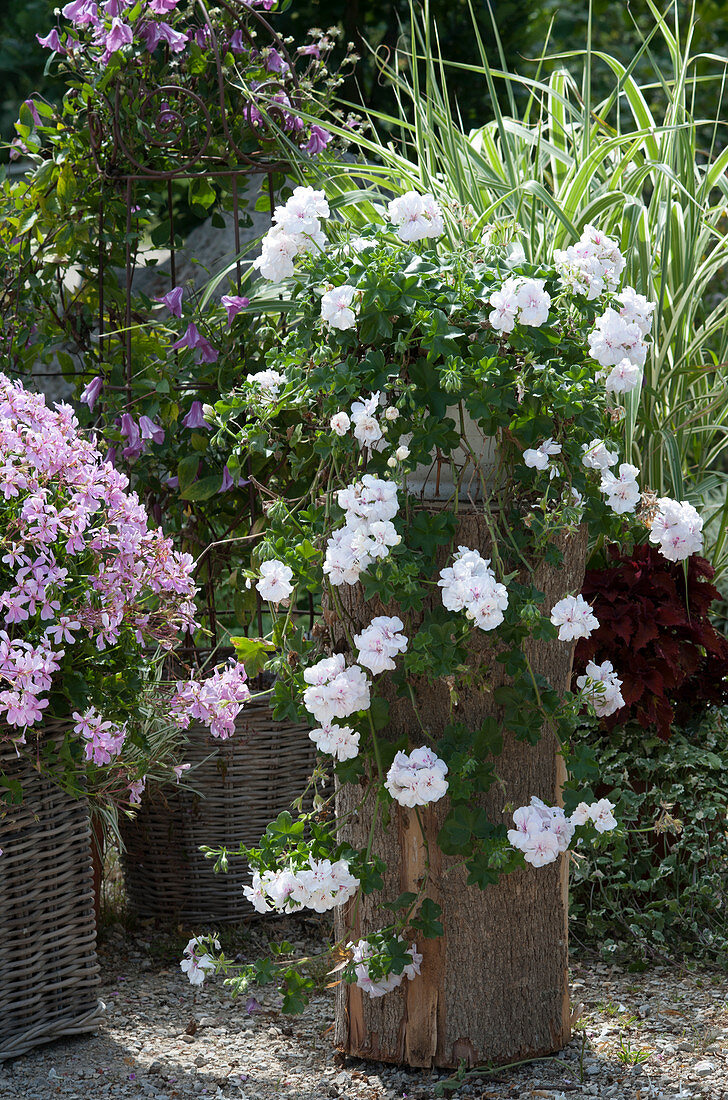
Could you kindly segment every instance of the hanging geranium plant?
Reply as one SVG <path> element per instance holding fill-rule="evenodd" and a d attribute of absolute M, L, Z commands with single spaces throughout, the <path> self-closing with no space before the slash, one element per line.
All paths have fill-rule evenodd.
<path fill-rule="evenodd" d="M 701 520 L 691 504 L 660 500 L 657 508 L 625 451 L 622 400 L 639 387 L 649 347 L 652 304 L 620 281 L 625 262 L 617 243 L 587 225 L 580 241 L 541 265 L 529 264 L 516 244 L 493 245 L 491 236 L 438 246 L 448 217 L 431 196 L 410 192 L 377 209 L 358 233 L 334 217 L 323 192 L 299 187 L 275 216 L 257 265 L 263 279 L 279 283 L 296 309 L 295 320 L 268 355 L 266 368 L 216 406 L 219 442 L 230 447 L 232 472 L 246 464 L 255 486 L 264 480 L 268 529 L 257 551 L 260 567 L 251 577 L 270 606 L 278 711 L 310 719 L 312 738 L 342 784 L 357 784 L 363 801 L 376 800 L 369 843 L 361 851 L 336 841 L 325 790 L 316 791 L 314 812 L 297 821 L 283 814 L 247 856 L 254 870 L 247 896 L 257 910 L 325 909 L 383 886 L 376 831 L 394 803 L 415 811 L 448 796 L 451 804 L 437 841 L 445 854 L 462 859 L 472 885 L 485 886 L 519 866 L 554 863 L 579 834 L 594 838 L 616 827 L 613 802 L 568 789 L 565 808 L 536 799 L 513 812 L 513 826 L 484 821 L 476 799 L 496 781 L 503 731 L 533 745 L 547 724 L 558 732 L 566 754 L 577 715 L 617 713 L 623 705 L 621 669 L 609 647 L 600 647 L 578 675 L 576 692 L 560 694 L 532 667 L 527 648 L 533 639 L 571 647 L 600 626 L 594 607 L 576 590 L 550 605 L 533 581 L 535 562 L 561 567 L 566 543 L 587 528 L 592 541 L 631 546 L 650 527 L 663 555 L 674 561 L 702 548 Z M 439 908 L 427 895 L 426 874 L 421 889 L 391 905 L 392 920 L 362 942 L 341 946 L 343 976 L 376 997 L 419 973 L 418 937 L 440 935 Z M 503 719 L 472 730 L 457 720 L 458 693 L 474 689 L 493 693 Z M 452 719 L 436 739 L 416 697 L 423 679 L 438 682 Z M 416 744 L 386 737 L 388 714 L 399 696 L 409 699 L 420 730 Z M 293 612 L 303 594 L 321 589 L 326 621 L 310 638 L 297 626 Z M 490 666 L 468 663 L 472 634 L 487 634 L 509 681 L 492 690 Z M 488 546 L 458 545 L 456 531 L 466 513 L 484 517 Z M 298 1006 L 302 985 L 288 970 L 283 985 L 289 1008 Z M 354 602 L 372 610 L 363 630 L 350 612 Z M 238 985 L 258 973 L 245 968 Z"/>

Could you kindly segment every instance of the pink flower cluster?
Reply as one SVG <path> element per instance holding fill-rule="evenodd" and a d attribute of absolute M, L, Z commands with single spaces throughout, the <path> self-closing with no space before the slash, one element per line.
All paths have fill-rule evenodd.
<path fill-rule="evenodd" d="M 274 911 L 288 913 L 294 912 L 301 908 L 310 908 L 320 913 L 342 905 L 354 895 L 359 886 L 359 880 L 350 872 L 348 863 L 344 858 L 333 862 L 328 859 L 317 860 L 310 856 L 308 864 L 301 868 L 287 867 L 276 870 L 253 871 L 252 884 L 243 888 L 244 895 L 259 913 Z"/>
<path fill-rule="evenodd" d="M 588 805 L 582 801 L 570 817 L 566 816 L 564 810 L 558 806 L 549 807 L 540 799 L 533 795 L 530 805 L 519 807 L 513 814 L 515 828 L 508 831 L 508 839 L 512 846 L 522 852 L 526 861 L 537 868 L 556 861 L 560 853 L 567 851 L 577 827 L 591 822 L 599 834 L 616 828 L 617 822 L 612 813 L 614 805 L 606 798 Z"/>
<path fill-rule="evenodd" d="M 73 716 L 75 721 L 74 732 L 86 739 L 85 757 L 98 765 L 108 764 L 112 758 L 120 754 L 126 735 L 126 729 L 103 719 L 92 706 L 83 714 L 74 711 Z"/>
<path fill-rule="evenodd" d="M 30 393 L 0 373 L 0 619 L 7 629 L 0 631 L 0 686 L 10 685 L 0 693 L 0 717 L 21 728 L 39 721 L 48 702 L 45 697 L 68 649 L 90 642 L 99 653 L 116 646 L 154 643 L 169 647 L 180 631 L 194 628 L 194 586 L 191 556 L 177 553 L 161 532 L 149 529 L 147 516 L 136 495 L 128 491 L 128 480 L 105 461 L 95 445 L 79 433 L 77 420 L 67 404 L 48 409 L 42 396 Z"/>
<path fill-rule="evenodd" d="M 355 664 L 347 668 L 343 655 L 337 654 L 330 658 L 324 659 L 304 670 L 304 680 L 309 686 L 304 690 L 303 699 L 304 705 L 317 721 L 326 727 L 335 719 L 346 718 L 361 710 L 367 710 L 370 705 L 370 684 L 361 667 Z"/>
<path fill-rule="evenodd" d="M 448 781 L 444 778 L 448 770 L 446 763 L 427 747 L 423 746 L 412 751 L 409 755 L 401 751 L 397 752 L 388 772 L 385 787 L 394 800 L 405 807 L 423 806 L 441 799 L 448 790 Z"/>
<path fill-rule="evenodd" d="M 187 681 L 178 681 L 170 707 L 170 717 L 181 728 L 188 728 L 193 718 L 209 728 L 212 735 L 224 740 L 235 732 L 235 721 L 244 704 L 250 696 L 244 664 L 233 662 L 223 669 L 216 669 L 213 675 L 202 681 L 191 678 Z"/>
<path fill-rule="evenodd" d="M 0 692 L 0 713 L 4 712 L 4 720 L 11 726 L 24 727 L 42 719 L 42 712 L 48 705 L 48 699 L 41 696 L 51 688 L 53 673 L 59 670 L 59 658 L 62 654 L 57 653 L 43 642 L 34 645 L 24 640 L 11 640 L 6 631 L 0 629 L 0 683 L 9 683 L 9 688 Z"/>
<path fill-rule="evenodd" d="M 483 559 L 479 551 L 461 545 L 454 556 L 452 566 L 441 569 L 437 583 L 442 590 L 443 606 L 448 610 L 456 612 L 465 610 L 467 618 L 471 619 L 481 630 L 488 631 L 494 629 L 504 621 L 504 613 L 508 607 L 508 594 L 505 586 L 497 581 L 489 559 Z"/>

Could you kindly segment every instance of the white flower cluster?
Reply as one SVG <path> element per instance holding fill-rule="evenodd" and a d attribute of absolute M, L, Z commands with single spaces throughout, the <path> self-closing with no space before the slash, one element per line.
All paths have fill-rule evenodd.
<path fill-rule="evenodd" d="M 600 834 L 615 829 L 618 823 L 613 814 L 614 804 L 608 799 L 604 798 L 590 804 L 583 802 L 578 805 L 571 815 L 570 820 L 576 827 L 591 822 Z"/>
<path fill-rule="evenodd" d="M 322 726 L 329 726 L 334 719 L 346 718 L 359 711 L 368 709 L 370 705 L 370 687 L 368 679 L 362 669 L 357 664 L 346 668 L 344 655 L 337 654 L 329 658 L 324 659 L 304 670 L 304 679 L 309 686 L 305 689 L 303 697 L 304 706 Z"/>
<path fill-rule="evenodd" d="M 356 984 L 372 997 L 382 996 L 401 985 L 402 981 L 406 977 L 411 981 L 419 974 L 423 956 L 417 951 L 415 942 L 411 944 L 409 951 L 412 960 L 411 964 L 405 966 L 401 974 L 390 973 L 374 979 L 370 976 L 368 961 L 378 950 L 366 940 L 360 940 L 356 944 L 350 943 L 346 946 L 352 951 L 352 960 L 355 964 L 355 971 L 357 978 Z"/>
<path fill-rule="evenodd" d="M 215 960 L 205 952 L 200 941 L 197 937 L 193 937 L 188 943 L 184 950 L 180 967 L 183 973 L 186 973 L 191 985 L 202 985 L 205 979 L 207 971 L 215 970 Z M 220 943 L 213 939 L 212 944 L 216 950 L 220 950 Z"/>
<path fill-rule="evenodd" d="M 550 807 L 534 795 L 529 806 L 519 807 L 513 814 L 515 829 L 508 830 L 507 837 L 512 846 L 522 852 L 526 861 L 537 868 L 555 862 L 559 855 L 568 850 L 576 828 L 591 820 L 598 832 L 602 833 L 616 827 L 617 823 L 611 812 L 615 807 L 608 799 L 602 799 L 590 805 L 582 802 L 570 817 L 566 816 L 563 809 L 557 806 Z"/>
<path fill-rule="evenodd" d="M 378 616 L 373 619 L 368 627 L 353 639 L 358 651 L 358 663 L 369 669 L 374 676 L 386 671 L 395 669 L 395 656 L 406 651 L 408 642 L 407 636 L 399 632 L 403 630 L 404 625 L 401 619 L 395 616 Z"/>
<path fill-rule="evenodd" d="M 448 769 L 446 763 L 428 748 L 424 746 L 414 750 L 410 754 L 400 751 L 396 754 L 388 772 L 385 787 L 395 801 L 405 807 L 423 806 L 439 800 L 446 794 L 449 782 L 445 779 Z"/>
<path fill-rule="evenodd" d="M 557 806 L 550 807 L 533 795 L 530 805 L 520 807 L 513 813 L 513 820 L 516 828 L 508 831 L 507 836 L 512 846 L 522 852 L 526 861 L 536 867 L 540 867 L 555 861 L 559 854 L 567 850 L 575 831 L 575 826 L 565 814 L 562 808 Z"/>
<path fill-rule="evenodd" d="M 554 262 L 565 287 L 573 293 L 583 294 L 590 300 L 594 300 L 607 291 L 616 291 L 626 262 L 619 249 L 617 242 L 599 231 L 592 225 L 587 224 L 578 243 L 563 250 L 558 249 L 554 251 Z"/>
<path fill-rule="evenodd" d="M 502 333 L 510 333 L 516 323 L 533 327 L 539 327 L 547 322 L 551 300 L 550 296 L 545 289 L 545 280 L 514 276 L 507 278 L 501 288 L 490 295 L 489 304 L 494 307 L 489 316 L 489 321 L 495 330 Z"/>
<path fill-rule="evenodd" d="M 310 856 L 308 866 L 296 870 L 291 867 L 275 870 L 265 870 L 262 874 L 254 870 L 251 885 L 243 887 L 243 893 L 259 914 L 271 911 L 291 913 L 301 908 L 309 908 L 322 913 L 343 904 L 356 893 L 360 881 L 350 873 L 348 861 L 342 859 L 332 863 L 329 859 L 317 860 Z"/>
<path fill-rule="evenodd" d="M 674 562 L 683 560 L 692 554 L 700 552 L 703 546 L 702 528 L 704 522 L 694 507 L 685 501 L 680 502 L 667 498 L 660 498 L 657 503 L 659 509 L 652 523 L 649 537 L 651 542 L 658 545 L 661 553 L 667 559 Z"/>
<path fill-rule="evenodd" d="M 649 302 L 645 296 L 638 293 L 632 287 L 628 286 L 617 297 L 621 307 L 618 312 L 624 321 L 631 324 L 636 324 L 643 336 L 647 336 L 652 329 L 652 317 L 655 307 L 655 303 Z"/>
<path fill-rule="evenodd" d="M 433 195 L 429 193 L 422 195 L 412 190 L 390 201 L 388 205 L 388 213 L 390 221 L 397 226 L 397 234 L 402 241 L 411 242 L 424 239 L 441 237 L 444 229 L 444 223 L 441 209 Z"/>
<path fill-rule="evenodd" d="M 625 705 L 621 692 L 622 681 L 618 677 L 610 661 L 604 661 L 600 666 L 590 660 L 586 666 L 585 675 L 578 677 L 576 682 L 584 699 L 592 704 L 598 717 L 609 716 Z"/>
<path fill-rule="evenodd" d="M 442 589 L 443 606 L 450 611 L 465 610 L 466 614 L 481 630 L 488 631 L 494 629 L 504 621 L 504 613 L 508 606 L 508 594 L 505 586 L 497 581 L 488 559 L 483 559 L 478 550 L 472 550 L 465 546 L 459 546 L 451 567 L 442 569 L 437 583 Z"/>
<path fill-rule="evenodd" d="M 621 514 L 634 512 L 641 496 L 637 480 L 639 469 L 630 463 L 622 463 L 619 467 L 619 476 L 615 475 L 609 470 L 603 470 L 600 486 L 601 491 L 607 496 L 607 503 L 615 514 Z"/>
<path fill-rule="evenodd" d="M 360 734 L 351 727 L 338 725 L 334 723 L 324 723 L 321 728 L 310 731 L 309 736 L 319 751 L 332 755 L 339 761 L 355 758 L 359 753 Z"/>
<path fill-rule="evenodd" d="M 562 450 L 561 444 L 555 443 L 552 438 L 548 438 L 541 443 L 537 448 L 532 448 L 526 449 L 523 453 L 523 457 L 524 463 L 527 467 L 536 469 L 540 471 L 549 470 L 550 480 L 559 475 L 557 467 L 551 464 L 551 457 L 560 454 Z"/>
<path fill-rule="evenodd" d="M 272 559 L 262 563 L 260 567 L 260 577 L 255 586 L 262 599 L 276 603 L 288 598 L 294 589 L 290 582 L 293 576 L 293 570 L 282 562 L 276 559 Z"/>
<path fill-rule="evenodd" d="M 605 471 L 618 462 L 618 453 L 609 451 L 603 441 L 595 438 L 588 444 L 582 444 L 582 463 L 585 468 L 601 471 Z"/>
<path fill-rule="evenodd" d="M 271 369 L 266 369 L 247 376 L 246 383 L 254 385 L 257 398 L 260 405 L 267 407 L 275 403 L 279 395 L 281 387 L 285 385 L 285 376 L 279 372 Z"/>
<path fill-rule="evenodd" d="M 326 239 L 322 231 L 320 219 L 329 218 L 330 210 L 324 192 L 300 186 L 295 188 L 285 205 L 276 209 L 273 218 L 274 224 L 263 239 L 261 255 L 254 262 L 253 266 L 258 269 L 264 279 L 277 282 L 293 275 L 295 257 L 304 252 L 312 252 L 325 247 Z"/>
<path fill-rule="evenodd" d="M 626 306 L 619 312 L 610 306 L 597 318 L 594 329 L 588 336 L 589 353 L 602 367 L 607 368 L 601 375 L 604 379 L 607 392 L 626 393 L 636 388 L 641 381 L 641 370 L 646 360 L 647 346 L 641 326 L 644 310 L 636 313 Z M 643 298 L 630 289 L 635 298 Z M 647 308 L 648 303 L 643 299 Z"/>
<path fill-rule="evenodd" d="M 580 595 L 570 595 L 557 602 L 552 608 L 550 620 L 554 626 L 559 627 L 558 638 L 562 641 L 570 641 L 589 637 L 593 630 L 599 629 L 599 623 L 590 604 Z"/>
<path fill-rule="evenodd" d="M 330 419 L 330 427 L 337 436 L 342 437 L 354 426 L 354 436 L 362 447 L 367 447 L 378 451 L 383 450 L 386 444 L 385 433 L 390 423 L 398 419 L 400 413 L 395 406 L 387 406 L 383 411 L 383 422 L 377 415 L 382 403 L 381 393 L 378 391 L 366 399 L 354 401 L 351 407 L 350 414 L 341 409 Z M 409 449 L 401 445 L 405 436 L 399 439 L 400 445 L 396 452 L 398 461 L 404 460 L 409 454 Z"/>
<path fill-rule="evenodd" d="M 350 485 L 337 493 L 338 503 L 345 513 L 345 526 L 336 531 L 327 542 L 323 570 L 333 585 L 356 584 L 360 575 L 376 558 L 387 558 L 391 547 L 400 543 L 400 537 L 391 521 L 399 511 L 396 482 L 379 479 L 373 475 L 365 474 L 361 481 Z"/>

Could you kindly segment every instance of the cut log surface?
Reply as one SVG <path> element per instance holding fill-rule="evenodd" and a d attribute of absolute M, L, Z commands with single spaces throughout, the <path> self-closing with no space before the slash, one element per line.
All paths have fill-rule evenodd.
<path fill-rule="evenodd" d="M 338 988 L 336 1043 L 339 1049 L 355 1056 L 417 1067 L 498 1064 L 561 1050 L 571 1037 L 567 974 L 567 857 L 550 866 L 515 871 L 484 890 L 466 885 L 466 871 L 439 851 L 436 837 L 450 806 L 447 797 L 419 811 L 430 852 L 428 895 L 441 906 L 445 935 L 438 939 L 417 939 L 423 958 L 420 976 L 380 998 L 372 998 L 354 985 L 343 983 Z M 387 827 L 376 832 L 375 850 L 387 863 L 384 889 L 338 911 L 338 937 L 355 941 L 386 925 L 391 917 L 382 905 L 405 891 L 417 892 L 425 873 L 427 852 L 416 812 L 393 805 Z M 551 805 L 559 801 L 564 772 L 554 733 L 546 727 L 536 747 L 517 741 L 505 732 L 503 753 L 495 764 L 500 781 L 480 800 L 492 822 L 511 824 L 510 812 L 536 795 Z M 501 717 L 492 691 L 506 680 L 492 637 L 475 629 L 469 659 L 486 688 L 460 691 L 454 717 L 475 730 L 490 716 Z M 580 591 L 585 566 L 586 532 L 559 541 L 565 559 L 560 570 L 542 563 L 535 566 L 534 583 L 546 596 L 547 610 L 566 593 Z M 533 668 L 561 692 L 569 685 L 574 646 L 560 641 L 529 641 L 526 651 Z M 365 848 L 375 799 L 370 799 L 353 821 L 349 818 L 364 793 L 362 788 L 345 785 L 336 794 L 341 839 Z M 420 717 L 435 739 L 451 719 L 449 691 L 442 683 L 422 677 L 414 690 Z M 360 587 L 339 587 L 349 633 L 359 632 L 376 614 L 396 614 L 398 609 L 364 601 Z M 380 736 L 396 739 L 406 733 L 412 748 L 425 743 L 412 706 L 389 689 L 390 723 Z M 455 544 L 477 549 L 490 558 L 488 532 L 482 516 L 460 515 Z M 334 650 L 347 651 L 346 633 L 338 616 L 326 614 Z M 416 631 L 419 617 L 410 615 L 405 630 Z M 438 589 L 431 605 L 440 603 Z"/>

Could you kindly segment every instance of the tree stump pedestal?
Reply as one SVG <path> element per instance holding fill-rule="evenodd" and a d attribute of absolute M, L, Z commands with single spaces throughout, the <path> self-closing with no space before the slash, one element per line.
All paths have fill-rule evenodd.
<path fill-rule="evenodd" d="M 373 849 L 388 863 L 383 889 L 337 910 L 337 938 L 355 941 L 388 924 L 392 914 L 381 906 L 406 891 L 417 892 L 427 869 L 423 829 L 429 843 L 430 863 L 427 895 L 441 906 L 444 935 L 438 939 L 416 938 L 423 959 L 420 976 L 380 998 L 372 998 L 355 985 L 340 983 L 337 994 L 335 1043 L 339 1050 L 353 1056 L 418 1067 L 454 1068 L 459 1065 L 498 1064 L 550 1054 L 562 1048 L 570 1039 L 570 1007 L 568 987 L 568 856 L 548 866 L 515 871 L 484 890 L 466 884 L 467 873 L 458 861 L 441 853 L 436 838 L 449 809 L 448 797 L 419 811 L 420 826 L 416 812 L 394 805 L 386 831 L 379 827 Z M 495 766 L 500 780 L 479 800 L 492 822 L 511 824 L 512 810 L 536 795 L 549 804 L 558 804 L 565 773 L 555 734 L 546 726 L 537 745 L 531 747 L 504 731 L 504 749 Z M 496 659 L 496 642 L 487 633 L 474 631 L 470 660 L 486 688 L 460 693 L 456 717 L 477 730 L 488 716 L 500 716 L 492 691 L 509 680 Z M 567 593 L 580 591 L 586 560 L 586 532 L 560 540 L 564 561 L 560 570 L 541 562 L 535 569 L 532 581 L 546 595 L 547 610 Z M 558 692 L 568 689 L 574 646 L 560 641 L 528 641 L 525 648 L 534 672 L 544 675 Z M 363 789 L 344 784 L 336 792 L 340 839 L 360 848 L 366 847 L 375 799 L 369 799 L 360 813 L 350 816 L 361 800 Z M 415 689 L 419 710 L 433 737 L 438 737 L 451 717 L 447 688 L 423 677 Z M 381 735 L 395 739 L 406 734 L 412 748 L 424 743 L 411 704 L 390 691 L 390 722 Z M 341 591 L 350 632 L 362 630 L 376 614 L 396 614 L 398 609 L 364 602 L 359 586 Z M 460 515 L 455 544 L 464 544 L 490 557 L 488 531 L 482 516 Z M 334 649 L 345 649 L 345 635 L 336 615 L 327 614 Z"/>

